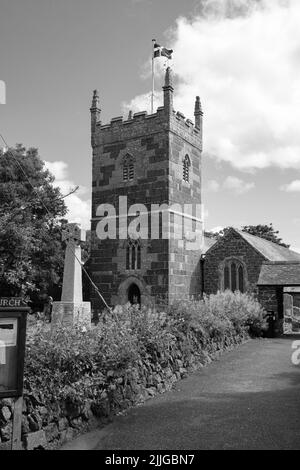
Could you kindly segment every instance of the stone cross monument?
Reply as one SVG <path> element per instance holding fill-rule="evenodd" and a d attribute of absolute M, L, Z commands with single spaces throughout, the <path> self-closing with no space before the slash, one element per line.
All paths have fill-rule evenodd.
<path fill-rule="evenodd" d="M 80 323 L 89 328 L 91 322 L 91 309 L 90 302 L 83 302 L 82 293 L 82 278 L 81 251 L 80 242 L 85 240 L 85 231 L 81 229 L 76 223 L 69 223 L 66 227 L 62 234 L 62 238 L 66 243 L 66 248 L 64 266 L 63 284 L 61 302 L 53 302 L 52 319 L 51 324 L 52 328 L 57 328 L 59 325 L 68 326 Z"/>

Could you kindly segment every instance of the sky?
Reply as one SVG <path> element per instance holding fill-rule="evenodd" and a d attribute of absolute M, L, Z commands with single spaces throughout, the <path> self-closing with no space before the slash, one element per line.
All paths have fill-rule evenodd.
<path fill-rule="evenodd" d="M 284 241 L 300 253 L 300 133 L 298 129 L 300 118 L 300 4 L 299 0 L 10 0 L 0 0 L 0 82 L 6 84 L 6 104 L 0 104 L 0 132 L 11 146 L 21 142 L 27 147 L 37 147 L 64 194 L 77 185 L 81 188 L 66 199 L 69 209 L 68 220 L 80 222 L 84 228 L 89 228 L 91 189 L 90 107 L 93 89 L 99 89 L 102 122 L 107 123 L 113 117 L 133 111 L 150 110 L 151 74 L 151 41 L 153 37 L 162 45 L 174 50 L 172 65 L 174 76 L 174 107 L 192 119 L 195 96 L 200 94 L 204 115 L 203 144 L 203 199 L 206 217 L 205 226 L 207 231 L 224 227 L 272 223 Z M 156 106 L 162 105 L 161 88 L 163 83 L 164 61 L 156 58 Z"/>

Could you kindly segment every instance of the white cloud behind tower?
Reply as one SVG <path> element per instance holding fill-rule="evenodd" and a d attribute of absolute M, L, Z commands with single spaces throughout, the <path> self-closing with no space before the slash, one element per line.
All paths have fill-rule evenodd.
<path fill-rule="evenodd" d="M 187 117 L 191 117 L 194 97 L 200 93 L 205 115 L 204 125 L 205 152 L 216 158 L 227 162 L 239 170 L 246 171 L 271 167 L 300 169 L 300 134 L 298 128 L 300 117 L 300 90 L 299 83 L 300 61 L 300 0 L 281 1 L 277 0 L 228 0 L 224 1 L 208 0 L 202 4 L 201 12 L 191 17 L 178 17 L 175 27 L 169 32 L 169 45 L 174 49 L 173 68 L 177 78 L 174 98 L 175 108 L 185 113 Z M 135 110 L 149 109 L 149 95 L 137 95 L 126 107 Z M 157 74 L 161 73 L 160 66 Z"/>

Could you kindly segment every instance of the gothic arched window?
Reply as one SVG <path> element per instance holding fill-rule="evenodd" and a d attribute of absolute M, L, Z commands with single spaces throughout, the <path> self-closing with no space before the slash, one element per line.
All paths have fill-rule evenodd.
<path fill-rule="evenodd" d="M 224 271 L 224 290 L 230 289 L 230 279 L 229 266 L 225 266 Z"/>
<path fill-rule="evenodd" d="M 141 246 L 139 240 L 134 240 L 130 239 L 127 243 L 126 250 L 126 270 L 137 270 L 141 269 Z"/>
<path fill-rule="evenodd" d="M 236 259 L 228 259 L 223 263 L 222 268 L 222 286 L 224 290 L 228 289 L 234 291 L 238 290 L 243 293 L 245 291 L 245 287 L 246 269 L 244 265 L 240 260 Z"/>
<path fill-rule="evenodd" d="M 123 162 L 123 181 L 131 181 L 134 179 L 135 171 L 134 159 L 131 155 L 127 154 L 124 159 Z"/>
<path fill-rule="evenodd" d="M 244 270 L 242 266 L 241 265 L 238 269 L 238 280 L 239 290 L 242 292 L 244 292 L 245 288 L 244 290 Z"/>
<path fill-rule="evenodd" d="M 186 155 L 183 161 L 183 181 L 188 182 L 189 182 L 190 172 L 190 168 L 191 164 L 190 159 L 188 155 Z"/>
<path fill-rule="evenodd" d="M 231 289 L 233 292 L 237 290 L 237 281 L 236 277 L 237 273 L 236 264 L 237 263 L 233 262 L 231 264 Z"/>

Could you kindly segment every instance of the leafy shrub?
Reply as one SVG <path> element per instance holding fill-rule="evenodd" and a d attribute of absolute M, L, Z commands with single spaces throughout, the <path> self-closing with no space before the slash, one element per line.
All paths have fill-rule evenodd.
<path fill-rule="evenodd" d="M 170 307 L 169 313 L 177 322 L 177 327 L 186 333 L 190 329 L 200 333 L 205 337 L 212 338 L 224 335 L 228 333 L 248 333 L 254 336 L 260 336 L 266 326 L 264 318 L 264 312 L 257 300 L 252 295 L 244 294 L 227 290 L 227 291 L 205 296 L 203 300 L 199 301 L 187 300 L 182 301 Z"/>
<path fill-rule="evenodd" d="M 260 336 L 267 326 L 264 319 L 264 311 L 257 300 L 252 295 L 240 293 L 239 291 L 233 292 L 227 290 L 227 291 L 206 297 L 204 301 L 215 317 L 222 317 L 228 319 L 238 333 L 245 330 L 251 335 L 256 336 Z"/>
<path fill-rule="evenodd" d="M 141 387 L 146 387 L 149 376 L 167 369 L 169 374 L 178 370 L 178 361 L 186 368 L 197 362 L 202 363 L 215 352 L 237 343 L 249 335 L 260 335 L 264 327 L 263 312 L 259 304 L 252 296 L 227 291 L 206 297 L 200 301 L 186 301 L 178 302 L 162 314 L 145 308 L 127 307 L 118 307 L 112 312 L 104 312 L 98 324 L 89 330 L 78 327 L 58 329 L 52 333 L 50 326 L 39 320 L 29 329 L 25 375 L 25 391 L 36 396 L 38 400 L 50 407 L 57 402 L 70 403 L 81 406 L 88 400 L 100 406 L 103 400 L 110 400 L 122 407 L 125 395 L 133 402 Z"/>

